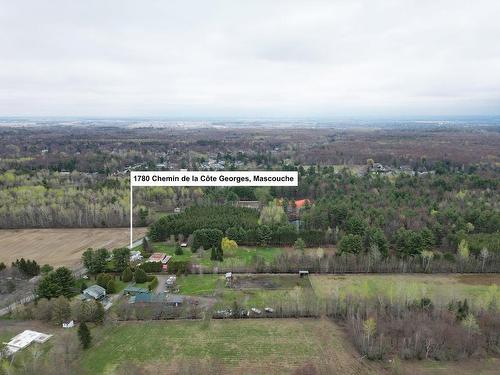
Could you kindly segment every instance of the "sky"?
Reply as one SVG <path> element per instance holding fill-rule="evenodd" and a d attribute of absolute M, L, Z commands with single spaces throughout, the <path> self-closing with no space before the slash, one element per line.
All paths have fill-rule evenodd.
<path fill-rule="evenodd" d="M 500 1 L 496 0 L 341 0 L 315 1 L 239 0 L 165 1 L 91 0 L 79 1 L 57 0 L 0 0 L 0 116 L 198 116 L 283 117 L 500 115 Z"/>

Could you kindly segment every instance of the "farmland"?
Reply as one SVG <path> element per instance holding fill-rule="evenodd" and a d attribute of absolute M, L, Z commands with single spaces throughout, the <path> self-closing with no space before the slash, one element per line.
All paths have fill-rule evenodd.
<path fill-rule="evenodd" d="M 496 274 L 490 275 L 417 275 L 413 274 L 405 275 L 361 275 L 316 275 L 310 276 L 312 286 L 319 297 L 327 298 L 337 295 L 342 298 L 350 295 L 365 298 L 375 298 L 383 296 L 396 301 L 404 302 L 424 298 L 431 298 L 434 303 L 446 305 L 451 301 L 467 298 L 472 304 L 478 307 L 486 307 L 491 301 L 496 301 L 497 307 L 500 302 L 500 275 Z"/>
<path fill-rule="evenodd" d="M 48 263 L 54 266 L 73 266 L 79 263 L 82 254 L 88 247 L 97 248 L 103 248 L 112 249 L 118 247 L 127 245 L 129 238 L 129 230 L 126 228 L 117 228 L 101 229 L 34 229 L 12 230 L 0 230 L 0 241 L 1 247 L 0 260 L 8 264 L 17 259 L 22 257 L 35 260 L 40 264 Z M 134 228 L 134 234 L 138 239 L 145 234 L 146 228 Z"/>
<path fill-rule="evenodd" d="M 334 368 L 341 374 L 370 374 L 373 367 L 358 360 L 354 352 L 344 339 L 342 331 L 334 324 L 325 320 L 262 320 L 240 321 L 211 321 L 207 327 L 201 322 L 162 322 L 128 323 L 102 329 L 95 346 L 85 353 L 82 360 L 83 366 L 91 373 L 112 373 L 116 366 L 126 360 L 144 364 L 151 369 L 167 366 L 173 366 L 182 359 L 205 361 L 219 361 L 222 367 L 233 373 L 290 373 L 290 370 L 310 362 L 328 368 Z"/>

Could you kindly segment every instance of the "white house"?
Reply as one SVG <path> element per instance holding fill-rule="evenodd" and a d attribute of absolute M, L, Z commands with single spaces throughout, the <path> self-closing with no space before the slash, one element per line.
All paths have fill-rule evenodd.
<path fill-rule="evenodd" d="M 132 262 L 139 261 L 143 259 L 143 256 L 142 256 L 140 251 L 131 251 L 130 254 L 130 262 Z"/>

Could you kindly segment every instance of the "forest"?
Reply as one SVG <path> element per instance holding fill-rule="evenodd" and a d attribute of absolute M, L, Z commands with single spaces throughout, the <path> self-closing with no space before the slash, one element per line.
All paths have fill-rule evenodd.
<path fill-rule="evenodd" d="M 218 229 L 239 244 L 248 245 L 291 245 L 299 238 L 305 241 L 306 246 L 320 246 L 337 245 L 340 252 L 357 253 L 367 253 L 375 246 L 382 256 L 387 256 L 390 252 L 402 257 L 423 254 L 432 251 L 436 257 L 460 251 L 482 256 L 499 252 L 500 213 L 497 207 L 498 179 L 482 178 L 475 175 L 449 173 L 415 177 L 405 175 L 392 178 L 371 175 L 356 177 L 346 171 L 338 173 L 330 168 L 301 172 L 301 189 L 312 191 L 309 197 L 318 199 L 300 209 L 300 225 L 298 229 L 289 223 L 287 213 L 295 196 L 305 196 L 274 188 L 269 190 L 263 198 L 269 201 L 258 216 L 257 211 L 231 206 L 231 197 L 238 194 L 232 189 L 225 189 L 226 198 L 223 205 L 217 205 L 211 193 L 206 194 L 202 205 L 190 207 L 182 213 L 162 217 L 150 227 L 150 236 L 155 241 L 163 241 L 173 236 L 181 235 L 186 238 L 196 230 L 205 228 Z"/>

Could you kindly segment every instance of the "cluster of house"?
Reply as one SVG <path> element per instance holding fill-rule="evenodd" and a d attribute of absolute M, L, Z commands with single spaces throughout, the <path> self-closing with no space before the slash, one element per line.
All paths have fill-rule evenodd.
<path fill-rule="evenodd" d="M 163 271 L 167 271 L 168 267 L 168 264 L 172 257 L 163 253 L 159 252 L 156 252 L 150 255 L 150 257 L 145 261 L 148 262 L 159 262 L 163 264 L 163 268 L 162 266 Z M 144 258 L 141 253 L 140 251 L 131 251 L 130 254 L 130 262 L 134 263 L 141 262 Z M 185 247 L 188 245 L 183 243 L 181 246 Z"/>
<path fill-rule="evenodd" d="M 418 170 L 419 171 L 414 171 L 411 166 L 407 165 L 403 165 L 398 167 L 393 167 L 379 163 L 373 163 L 368 166 L 367 172 L 372 173 L 384 175 L 398 175 L 402 174 L 413 175 L 417 175 L 421 176 L 429 174 L 434 174 L 436 171 L 429 171 L 423 167 Z"/>
<path fill-rule="evenodd" d="M 123 294 L 129 297 L 129 303 L 134 304 L 149 304 L 153 303 L 162 304 L 170 306 L 178 307 L 182 305 L 185 297 L 171 293 L 177 292 L 176 285 L 176 276 L 169 276 L 165 282 L 165 289 L 164 293 L 153 293 L 147 289 L 133 286 L 129 286 L 124 289 Z"/>
<path fill-rule="evenodd" d="M 206 161 L 202 163 L 201 162 L 200 169 L 203 170 L 224 170 L 227 164 L 225 160 L 218 160 L 211 158 Z M 234 163 L 232 163 L 236 168 L 241 167 L 245 164 L 241 161 L 234 161 Z"/>

